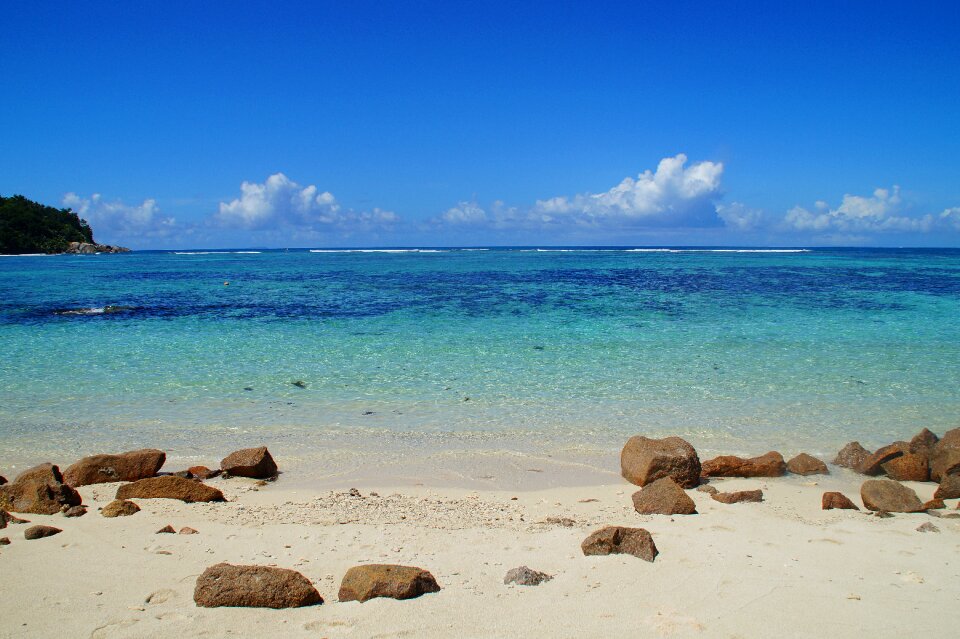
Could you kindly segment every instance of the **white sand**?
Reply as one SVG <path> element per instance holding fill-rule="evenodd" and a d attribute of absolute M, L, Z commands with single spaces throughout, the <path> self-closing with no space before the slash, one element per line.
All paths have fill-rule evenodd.
<path fill-rule="evenodd" d="M 511 492 L 452 489 L 366 487 L 361 498 L 279 482 L 258 489 L 246 479 L 212 480 L 231 500 L 224 504 L 184 504 L 167 500 L 136 500 L 144 510 L 130 517 L 106 519 L 96 509 L 113 499 L 115 483 L 80 489 L 91 512 L 80 518 L 26 515 L 32 524 L 50 524 L 65 530 L 55 537 L 25 542 L 22 524 L 0 530 L 13 544 L 0 548 L 0 636 L 5 637 L 528 637 L 835 637 L 952 636 L 960 625 L 960 520 L 913 514 L 881 519 L 854 511 L 820 511 L 822 491 L 840 489 L 858 504 L 860 476 L 836 468 L 830 477 L 714 481 L 722 491 L 762 487 L 767 501 L 757 504 L 720 505 L 704 493 L 690 491 L 701 514 L 689 516 L 639 516 L 629 500 L 636 488 L 622 481 L 608 485 Z M 195 580 L 205 567 L 222 561 L 294 568 L 311 579 L 327 602 L 320 606 L 285 610 L 196 608 L 192 596 Z M 408 564 L 431 570 L 443 591 L 408 601 L 336 602 L 340 579 L 350 566 L 366 562 Z M 646 527 L 661 551 L 654 564 L 629 556 L 583 557 L 579 543 L 595 528 L 613 524 Z M 521 564 L 556 576 L 539 587 L 504 586 L 505 571 Z M 168 523 L 198 529 L 198 535 L 159 535 L 154 532 Z M 910 484 L 924 500 L 931 497 L 935 484 Z M 917 533 L 917 525 L 930 521 L 941 533 Z M 548 517 L 574 522 L 545 523 Z"/>

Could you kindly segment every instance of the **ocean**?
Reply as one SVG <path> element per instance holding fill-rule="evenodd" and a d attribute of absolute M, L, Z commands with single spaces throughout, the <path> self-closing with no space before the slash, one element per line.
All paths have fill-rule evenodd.
<path fill-rule="evenodd" d="M 960 249 L 541 249 L 533 248 L 149 251 L 121 255 L 1 257 L 0 267 L 0 475 L 43 461 L 68 463 L 79 455 L 153 446 L 168 450 L 171 466 L 214 462 L 234 448 L 266 442 L 291 472 L 321 483 L 377 478 L 511 485 L 601 480 L 616 475 L 616 453 L 630 434 L 685 436 L 706 457 L 721 453 L 808 452 L 830 459 L 845 442 L 857 439 L 869 448 L 907 437 L 924 427 L 940 433 L 960 423 Z"/>

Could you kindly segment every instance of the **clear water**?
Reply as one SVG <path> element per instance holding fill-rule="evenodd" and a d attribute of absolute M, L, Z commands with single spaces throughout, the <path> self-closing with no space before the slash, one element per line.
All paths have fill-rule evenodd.
<path fill-rule="evenodd" d="M 334 475 L 379 462 L 470 455 L 549 455 L 572 462 L 609 458 L 632 433 L 682 434 L 704 453 L 806 450 L 828 456 L 852 438 L 871 446 L 910 436 L 924 426 L 939 433 L 960 423 L 960 250 L 850 249 L 779 252 L 490 249 L 405 252 L 324 251 L 198 252 L 140 252 L 127 255 L 0 257 L 0 469 L 49 459 L 68 461 L 78 454 L 143 446 L 161 446 L 183 460 L 217 458 L 231 447 L 262 442 L 281 449 L 294 465 L 327 464 Z"/>

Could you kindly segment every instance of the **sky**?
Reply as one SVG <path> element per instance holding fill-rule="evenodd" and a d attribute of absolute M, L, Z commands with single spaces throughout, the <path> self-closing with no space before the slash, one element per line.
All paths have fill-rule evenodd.
<path fill-rule="evenodd" d="M 72 208 L 91 223 L 98 241 L 138 248 L 560 245 L 899 246 L 960 246 L 960 2 L 364 2 L 0 2 L 0 195 L 21 194 L 49 205 Z"/>

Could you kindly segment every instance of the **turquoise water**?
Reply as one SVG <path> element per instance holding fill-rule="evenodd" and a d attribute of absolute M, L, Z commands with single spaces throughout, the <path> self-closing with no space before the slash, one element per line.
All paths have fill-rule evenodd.
<path fill-rule="evenodd" d="M 140 252 L 127 255 L 0 257 L 0 468 L 106 449 L 160 445 L 185 460 L 218 454 L 232 446 L 267 441 L 304 463 L 321 458 L 341 468 L 379 456 L 429 455 L 441 451 L 545 453 L 573 458 L 609 455 L 632 433 L 684 434 L 704 453 L 803 449 L 827 455 L 852 438 L 873 445 L 908 436 L 925 426 L 939 433 L 960 421 L 960 250 L 857 249 L 777 252 L 490 249 L 389 252 Z M 334 450 L 353 461 L 336 464 Z"/>

